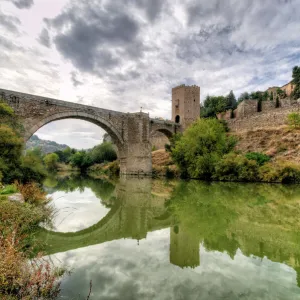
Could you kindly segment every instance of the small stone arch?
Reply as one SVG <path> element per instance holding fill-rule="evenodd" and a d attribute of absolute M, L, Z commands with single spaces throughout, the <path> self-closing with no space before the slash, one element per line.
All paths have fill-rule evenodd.
<path fill-rule="evenodd" d="M 87 121 L 97 125 L 105 130 L 112 138 L 117 147 L 121 147 L 124 143 L 124 141 L 121 135 L 115 127 L 109 121 L 104 118 L 83 112 L 77 112 L 72 111 L 68 112 L 64 112 L 56 113 L 47 116 L 43 119 L 33 126 L 29 128 L 25 128 L 25 132 L 24 137 L 25 141 L 29 140 L 30 137 L 39 129 L 47 124 L 57 120 L 68 119 L 78 119 Z"/>
<path fill-rule="evenodd" d="M 175 119 L 175 123 L 179 124 L 180 122 L 180 116 L 178 115 L 176 115 Z"/>

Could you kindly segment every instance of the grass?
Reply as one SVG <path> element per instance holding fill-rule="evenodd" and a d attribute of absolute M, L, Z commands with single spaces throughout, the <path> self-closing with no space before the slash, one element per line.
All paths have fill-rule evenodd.
<path fill-rule="evenodd" d="M 0 191 L 0 195 L 6 195 L 13 194 L 18 192 L 18 190 L 16 186 L 17 185 L 12 184 L 10 185 L 8 185 L 1 189 Z"/>

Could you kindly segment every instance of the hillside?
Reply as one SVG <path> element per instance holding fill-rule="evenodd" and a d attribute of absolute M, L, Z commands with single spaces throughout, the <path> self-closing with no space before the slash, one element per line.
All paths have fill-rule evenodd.
<path fill-rule="evenodd" d="M 291 162 L 300 163 L 300 129 L 291 129 L 286 126 L 281 126 L 274 128 L 268 128 L 251 130 L 233 134 L 237 136 L 239 141 L 235 149 L 243 153 L 252 152 L 262 152 L 266 154 L 271 156 L 275 160 L 287 160 Z"/>
<path fill-rule="evenodd" d="M 26 149 L 31 149 L 37 147 L 41 148 L 41 151 L 46 154 L 49 153 L 51 153 L 59 150 L 63 150 L 68 147 L 67 145 L 63 144 L 59 144 L 53 141 L 46 140 L 40 139 L 37 135 L 33 135 L 27 142 L 26 145 Z"/>

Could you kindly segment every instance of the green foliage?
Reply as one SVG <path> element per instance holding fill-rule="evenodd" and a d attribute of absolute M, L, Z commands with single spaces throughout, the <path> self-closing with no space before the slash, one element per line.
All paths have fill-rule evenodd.
<path fill-rule="evenodd" d="M 204 102 L 204 104 L 201 108 L 200 112 L 202 117 L 206 118 L 207 117 L 216 117 L 217 114 L 226 110 L 227 105 L 227 101 L 225 97 L 223 96 L 207 96 Z"/>
<path fill-rule="evenodd" d="M 13 117 L 14 115 L 14 111 L 9 105 L 5 103 L 0 101 L 0 116 L 1 118 L 9 116 L 7 117 Z"/>
<path fill-rule="evenodd" d="M 251 99 L 250 98 L 250 96 L 248 92 L 243 92 L 245 93 L 242 93 L 238 99 L 238 104 L 245 100 Z"/>
<path fill-rule="evenodd" d="M 267 182 L 271 182 L 292 183 L 299 183 L 300 181 L 300 166 L 292 163 L 291 162 L 279 161 L 280 162 L 272 163 L 267 163 L 260 168 L 259 173 L 260 180 Z"/>
<path fill-rule="evenodd" d="M 22 183 L 33 181 L 42 182 L 43 179 L 47 176 L 47 172 L 43 163 L 43 157 L 41 152 L 39 148 L 36 148 L 32 150 L 27 150 L 26 154 L 25 155 L 21 157 L 21 167 L 22 175 L 19 179 Z"/>
<path fill-rule="evenodd" d="M 47 169 L 52 171 L 57 169 L 57 165 L 59 158 L 59 156 L 55 153 L 50 153 L 45 156 L 43 160 L 45 164 Z"/>
<path fill-rule="evenodd" d="M 228 181 L 257 181 L 258 165 L 255 160 L 250 160 L 243 156 L 242 155 L 238 155 L 234 153 L 229 153 L 222 158 L 215 166 L 215 172 L 213 178 L 217 180 Z"/>
<path fill-rule="evenodd" d="M 3 180 L 5 183 L 9 183 L 16 179 L 17 179 L 21 176 L 20 167 L 19 169 L 21 154 L 22 156 L 23 141 L 12 128 L 4 124 L 0 124 L 0 171 L 3 175 Z"/>
<path fill-rule="evenodd" d="M 279 88 L 277 88 L 276 92 L 279 98 L 282 99 L 286 97 L 287 96 L 285 92 L 286 91 L 284 91 Z"/>
<path fill-rule="evenodd" d="M 71 149 L 70 147 L 65 148 L 67 149 L 61 150 L 54 152 L 55 153 L 59 156 L 59 162 L 65 163 L 69 163 L 71 156 L 76 153 L 76 150 L 75 149 Z"/>
<path fill-rule="evenodd" d="M 94 163 L 98 163 L 109 162 L 113 161 L 117 159 L 117 155 L 115 150 L 112 144 L 108 142 L 103 142 L 103 143 L 99 145 L 94 147 L 91 152 L 90 155 L 93 164 Z"/>
<path fill-rule="evenodd" d="M 227 136 L 223 125 L 215 119 L 200 119 L 188 128 L 180 139 L 176 141 L 175 146 L 171 151 L 171 155 L 174 161 L 178 166 L 183 175 L 194 178 L 211 179 L 214 172 L 215 166 L 222 157 L 225 154 L 232 150 L 235 142 L 232 138 Z"/>
<path fill-rule="evenodd" d="M 300 68 L 299 66 L 295 66 L 293 69 L 292 78 L 293 78 L 292 82 L 295 86 L 292 95 L 295 100 L 296 99 L 300 98 Z"/>
<path fill-rule="evenodd" d="M 237 103 L 236 98 L 232 90 L 231 90 L 227 97 L 226 98 L 226 109 L 235 109 L 237 107 Z"/>
<path fill-rule="evenodd" d="M 73 167 L 77 167 L 81 170 L 83 171 L 87 170 L 87 168 L 91 166 L 93 162 L 91 158 L 90 154 L 85 151 L 78 151 L 70 157 L 70 162 Z"/>
<path fill-rule="evenodd" d="M 300 126 L 300 114 L 293 112 L 295 113 L 290 113 L 287 118 L 287 121 L 289 126 L 295 128 L 299 128 Z"/>
<path fill-rule="evenodd" d="M 12 194 L 18 192 L 17 188 L 15 184 L 13 184 L 5 186 L 3 189 L 0 189 L 0 195 L 5 195 Z"/>
<path fill-rule="evenodd" d="M 250 152 L 246 154 L 245 157 L 250 160 L 255 160 L 259 166 L 261 166 L 267 162 L 270 161 L 270 156 L 267 155 L 262 153 L 256 152 Z"/>

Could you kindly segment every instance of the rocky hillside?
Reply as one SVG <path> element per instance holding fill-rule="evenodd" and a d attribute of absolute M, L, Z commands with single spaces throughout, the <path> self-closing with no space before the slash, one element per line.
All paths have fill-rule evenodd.
<path fill-rule="evenodd" d="M 67 145 L 63 144 L 59 144 L 53 141 L 46 140 L 40 139 L 37 135 L 33 135 L 28 141 L 26 144 L 26 149 L 31 149 L 37 147 L 41 148 L 41 151 L 46 154 L 49 153 L 51 153 L 59 150 L 63 150 L 68 147 Z"/>
<path fill-rule="evenodd" d="M 275 160 L 287 160 L 291 162 L 300 163 L 300 129 L 292 129 L 287 126 L 280 126 L 275 128 L 268 128 L 251 130 L 238 133 L 234 133 L 238 138 L 238 143 L 236 149 L 243 153 L 252 152 L 262 152 L 266 154 L 271 156 Z"/>

